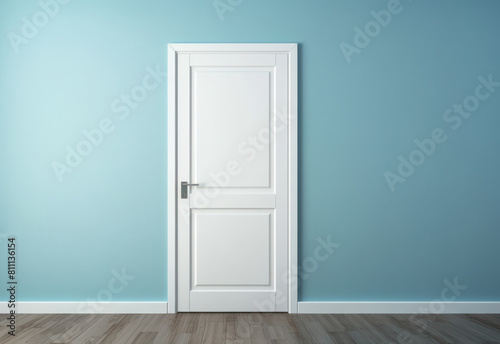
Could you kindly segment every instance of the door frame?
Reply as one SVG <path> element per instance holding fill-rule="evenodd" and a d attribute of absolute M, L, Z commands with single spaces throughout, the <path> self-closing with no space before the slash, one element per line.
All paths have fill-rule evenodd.
<path fill-rule="evenodd" d="M 289 78 L 288 85 L 288 106 L 289 110 L 287 115 L 288 125 L 288 240 L 288 265 L 287 269 L 288 281 L 288 313 L 298 313 L 298 231 L 297 226 L 298 204 L 298 121 L 297 117 L 298 105 L 297 85 L 298 83 L 297 44 L 291 43 L 250 43 L 184 44 L 173 43 L 168 45 L 168 151 L 168 179 L 167 183 L 168 193 L 167 249 L 168 253 L 167 277 L 168 297 L 168 313 L 177 313 L 177 253 L 177 197 L 179 190 L 179 182 L 177 178 L 177 71 L 177 55 L 184 53 L 204 53 L 211 52 L 234 53 L 243 53 L 247 52 L 254 53 L 286 53 L 288 57 Z"/>

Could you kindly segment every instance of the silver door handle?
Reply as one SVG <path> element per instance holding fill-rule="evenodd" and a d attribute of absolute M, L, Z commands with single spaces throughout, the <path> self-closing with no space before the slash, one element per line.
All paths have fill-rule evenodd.
<path fill-rule="evenodd" d="M 195 183 L 190 183 L 183 181 L 181 183 L 181 197 L 182 199 L 186 199 L 188 195 L 188 186 L 199 186 L 199 184 Z"/>

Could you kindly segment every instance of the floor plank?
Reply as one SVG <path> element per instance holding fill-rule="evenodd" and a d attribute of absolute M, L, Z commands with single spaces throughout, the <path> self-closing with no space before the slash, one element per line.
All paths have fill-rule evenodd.
<path fill-rule="evenodd" d="M 443 343 L 458 344 L 500 344 L 500 315 L 466 314 L 440 315 L 419 315 L 417 320 L 410 315 L 359 314 L 339 315 L 323 314 L 319 315 L 275 313 L 177 313 L 179 314 L 131 315 L 116 314 L 96 315 L 63 315 L 59 314 L 47 315 L 39 314 L 17 315 L 17 332 L 15 337 L 8 335 L 7 320 L 1 319 L 0 343 L 45 344 L 164 344 L 172 343 L 201 344 L 259 344 L 263 343 L 282 344 L 381 344 L 439 344 Z"/>

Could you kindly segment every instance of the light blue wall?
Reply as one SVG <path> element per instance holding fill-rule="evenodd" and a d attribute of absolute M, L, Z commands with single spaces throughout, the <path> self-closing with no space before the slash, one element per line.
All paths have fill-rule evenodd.
<path fill-rule="evenodd" d="M 403 1 L 389 24 L 348 63 L 339 46 L 343 42 L 354 45 L 355 26 L 362 28 L 373 19 L 369 11 L 387 9 L 387 1 L 354 2 L 350 1 L 245 0 L 220 20 L 210 0 L 180 1 L 85 0 L 61 5 L 58 13 L 15 53 L 8 33 L 22 34 L 23 16 L 31 20 L 41 9 L 37 1 L 3 0 L 0 6 L 0 187 L 0 232 L 16 235 L 19 243 L 19 301 L 80 301 L 110 294 L 103 293 L 117 270 L 135 276 L 121 292 L 112 294 L 112 300 L 166 301 L 166 172 L 166 83 L 164 79 L 124 120 L 111 110 L 112 103 L 141 83 L 149 68 L 166 71 L 166 44 L 170 42 L 296 42 L 300 44 L 300 213 L 300 260 L 307 262 L 300 288 L 301 301 L 414 301 L 439 299 L 446 278 L 468 286 L 456 300 L 500 300 L 500 182 L 500 87 L 455 131 L 443 118 L 444 111 L 474 94 L 480 75 L 500 81 L 500 1 Z M 50 164 L 65 161 L 66 146 L 74 147 L 84 138 L 82 131 L 97 127 L 103 118 L 110 118 L 115 128 L 60 184 Z M 413 140 L 429 138 L 434 128 L 442 128 L 447 139 L 392 193 L 384 176 L 385 171 L 397 172 L 399 155 L 407 158 L 417 147 Z M 319 239 L 328 240 L 341 244 L 325 262 L 313 257 Z M 6 277 L 5 264 L 0 264 L 1 281 Z M 0 259 L 5 260 L 5 242 L 3 238 Z"/>

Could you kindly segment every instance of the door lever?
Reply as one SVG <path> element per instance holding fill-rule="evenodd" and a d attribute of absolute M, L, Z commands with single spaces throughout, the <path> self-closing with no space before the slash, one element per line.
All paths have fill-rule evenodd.
<path fill-rule="evenodd" d="M 181 197 L 182 199 L 186 199 L 188 194 L 188 186 L 199 186 L 199 184 L 195 183 L 191 183 L 193 184 L 183 181 L 181 183 Z"/>

